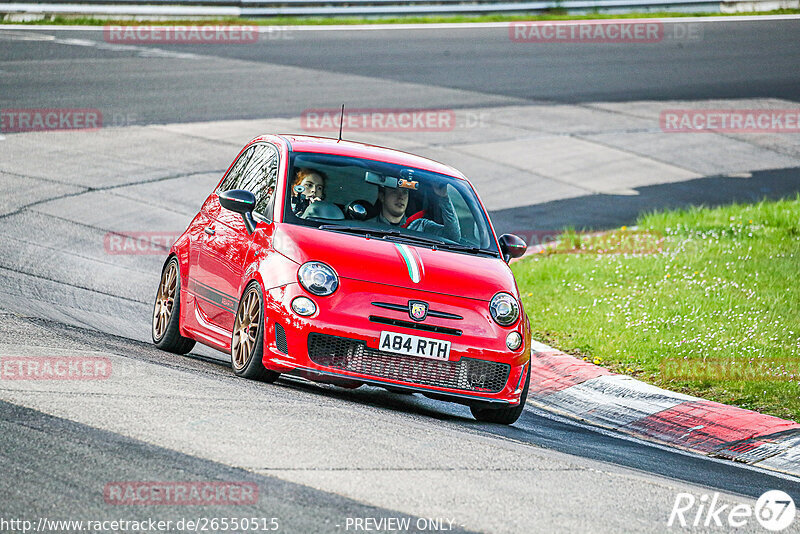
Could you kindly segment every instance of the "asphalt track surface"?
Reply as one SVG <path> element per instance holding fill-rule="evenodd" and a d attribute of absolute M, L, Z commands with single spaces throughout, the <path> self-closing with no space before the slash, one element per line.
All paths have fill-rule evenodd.
<path fill-rule="evenodd" d="M 800 481 L 633 440 L 529 408 L 513 427 L 478 424 L 463 407 L 366 387 L 353 391 L 288 379 L 267 386 L 234 378 L 224 355 L 200 348 L 186 358 L 162 353 L 147 343 L 149 308 L 161 261 L 159 257 L 96 258 L 88 236 L 104 229 L 74 222 L 67 213 L 87 208 L 77 201 L 82 193 L 59 190 L 31 204 L 19 200 L 20 190 L 5 190 L 0 278 L 0 342 L 5 354 L 98 353 L 110 356 L 120 377 L 99 386 L 48 384 L 30 389 L 4 384 L 0 406 L 0 453 L 5 467 L 0 482 L 0 517 L 84 519 L 279 516 L 283 532 L 342 532 L 346 517 L 452 517 L 459 529 L 495 532 L 548 531 L 663 532 L 676 492 L 722 492 L 727 502 L 751 502 L 768 489 L 783 489 L 799 500 Z M 506 30 L 376 32 L 303 32 L 251 46 L 217 46 L 143 47 L 137 49 L 105 47 L 98 32 L 0 30 L 0 107 L 90 107 L 134 117 L 136 125 L 246 118 L 295 116 L 309 107 L 334 107 L 343 100 L 359 107 L 503 106 L 528 102 L 571 102 L 728 98 L 800 99 L 800 21 L 705 24 L 702 41 L 630 46 L 510 44 Z M 256 482 L 261 500 L 251 507 L 200 509 L 184 507 L 112 507 L 102 502 L 103 483 L 116 480 L 220 480 Z M 164 207 L 159 198 L 175 192 L 168 179 L 145 184 L 154 207 Z M 790 194 L 791 171 L 784 171 L 776 195 Z M 149 213 L 123 215 L 147 227 Z M 91 300 L 98 306 L 83 317 L 75 311 Z M 47 171 L 58 177 L 60 160 L 53 158 Z M 60 265 L 43 265 L 48 252 Z M 48 213 L 47 198 L 59 199 Z M 127 268 L 131 279 L 118 279 Z"/>
<path fill-rule="evenodd" d="M 243 468 L 235 450 L 227 462 L 186 454 L 137 439 L 0 400 L 0 450 L 6 469 L 0 485 L 3 517 L 142 520 L 151 517 L 174 521 L 188 517 L 278 517 L 284 532 L 342 532 L 347 517 L 417 517 L 292 482 L 269 474 L 287 471 L 287 466 L 264 469 Z M 499 448 L 514 444 L 535 455 L 542 454 L 549 460 L 539 467 L 509 465 L 495 468 L 468 465 L 485 461 L 464 450 L 465 466 L 401 468 L 402 460 L 389 458 L 374 472 L 395 471 L 393 477 L 402 477 L 407 470 L 424 472 L 455 471 L 456 477 L 481 477 L 494 470 L 511 473 L 522 469 L 545 475 L 550 471 L 583 474 L 589 482 L 592 470 L 610 478 L 621 498 L 634 500 L 634 508 L 663 508 L 663 523 L 653 524 L 628 517 L 628 503 L 620 502 L 606 509 L 575 510 L 571 505 L 534 494 L 561 494 L 560 484 L 566 485 L 577 503 L 584 499 L 569 480 L 538 480 L 544 487 L 530 488 L 532 499 L 547 517 L 537 524 L 525 522 L 526 512 L 512 521 L 477 530 L 501 531 L 542 530 L 568 531 L 589 527 L 598 531 L 663 531 L 672 502 L 648 502 L 649 494 L 629 493 L 627 486 L 660 485 L 691 492 L 719 491 L 726 495 L 756 498 L 769 489 L 780 489 L 796 496 L 800 488 L 798 480 L 628 439 L 529 408 L 514 426 L 480 425 L 471 419 L 467 410 L 415 396 L 396 395 L 370 387 L 352 391 L 283 378 L 276 385 L 254 385 L 272 389 L 263 401 L 274 402 L 277 397 L 301 407 L 310 398 L 316 404 L 346 404 L 351 420 L 336 420 L 345 433 L 350 426 L 370 424 L 376 410 L 410 428 L 423 425 L 427 432 L 448 433 L 487 440 Z M 182 357 L 162 353 L 145 343 L 39 319 L 6 316 L 1 323 L 4 343 L 26 343 L 35 335 L 40 346 L 77 347 L 167 367 L 195 377 L 207 377 L 233 385 L 232 394 L 241 388 L 254 388 L 253 384 L 233 378 L 228 363 L 201 355 Z M 222 481 L 253 482 L 260 488 L 260 499 L 256 505 L 204 508 L 199 506 L 161 507 L 108 506 L 103 502 L 101 481 Z M 165 391 L 163 399 L 142 397 L 153 405 L 134 409 L 153 411 L 181 408 L 164 405 L 176 399 Z M 548 515 L 576 514 L 581 520 L 561 518 L 562 524 Z M 327 470 L 305 466 L 302 458 L 292 468 L 298 470 Z M 596 495 L 596 501 L 608 507 L 609 496 Z M 454 513 L 454 532 L 463 529 Z M 460 498 L 470 499 L 469 491 L 456 491 Z M 101 402 L 115 402 L 115 396 L 107 396 Z M 257 438 L 260 428 L 253 428 L 252 437 Z M 71 402 L 69 393 L 59 402 Z M 353 467 L 353 476 L 364 469 Z M 567 458 L 568 468 L 558 465 Z"/>
<path fill-rule="evenodd" d="M 341 31 L 297 31 L 290 28 L 262 35 L 260 42 L 243 44 L 166 45 L 144 44 L 134 50 L 104 42 L 102 31 L 62 31 L 32 32 L 24 28 L 2 32 L 0 58 L 0 107 L 36 107 L 44 103 L 66 107 L 96 108 L 135 118 L 137 124 L 184 122 L 261 117 L 291 117 L 309 108 L 335 107 L 344 103 L 353 108 L 386 107 L 446 107 L 487 106 L 525 102 L 553 102 L 574 103 L 737 98 L 780 98 L 797 101 L 800 97 L 800 20 L 704 23 L 675 21 L 664 24 L 666 39 L 656 43 L 628 44 L 600 43 L 513 43 L 506 27 L 465 29 Z M 405 91 L 388 90 L 381 80 L 410 84 Z M 197 58 L 160 57 L 152 52 L 153 48 L 168 54 L 195 54 Z M 692 38 L 670 38 L 678 29 L 690 27 Z M 64 41 L 58 46 L 42 38 L 42 32 Z"/>

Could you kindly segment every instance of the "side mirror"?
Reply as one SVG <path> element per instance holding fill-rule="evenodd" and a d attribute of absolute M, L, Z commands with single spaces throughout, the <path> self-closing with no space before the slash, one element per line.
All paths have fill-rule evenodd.
<path fill-rule="evenodd" d="M 242 215 L 245 225 L 249 234 L 253 233 L 255 229 L 255 222 L 252 216 L 256 203 L 255 195 L 249 191 L 240 189 L 237 189 L 219 193 L 219 201 L 221 206 L 226 209 Z"/>
<path fill-rule="evenodd" d="M 527 246 L 524 240 L 517 236 L 512 234 L 502 234 L 499 239 L 500 249 L 507 264 L 512 258 L 519 258 L 526 252 Z"/>

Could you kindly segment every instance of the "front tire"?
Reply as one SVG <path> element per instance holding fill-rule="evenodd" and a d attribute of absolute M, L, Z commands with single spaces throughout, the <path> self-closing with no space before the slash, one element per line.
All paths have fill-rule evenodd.
<path fill-rule="evenodd" d="M 279 377 L 279 373 L 266 369 L 263 365 L 264 327 L 263 298 L 260 285 L 256 281 L 252 281 L 246 288 L 240 300 L 234 324 L 231 343 L 231 357 L 232 367 L 236 375 L 245 378 L 267 382 L 273 382 Z"/>
<path fill-rule="evenodd" d="M 194 340 L 181 336 L 179 330 L 180 304 L 180 274 L 178 260 L 174 256 L 164 265 L 154 306 L 151 331 L 152 339 L 156 347 L 162 350 L 178 354 L 185 354 L 191 351 L 195 344 Z"/>
<path fill-rule="evenodd" d="M 520 402 L 518 405 L 500 409 L 471 406 L 470 411 L 477 421 L 483 422 L 510 425 L 517 421 L 521 415 L 526 402 L 530 377 L 529 375 L 526 379 L 525 386 L 520 397 Z"/>

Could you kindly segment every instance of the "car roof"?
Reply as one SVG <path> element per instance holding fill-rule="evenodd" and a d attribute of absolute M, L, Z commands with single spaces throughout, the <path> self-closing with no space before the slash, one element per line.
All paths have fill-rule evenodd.
<path fill-rule="evenodd" d="M 368 159 L 406 166 L 437 173 L 448 175 L 459 179 L 466 180 L 465 176 L 458 170 L 445 164 L 420 156 L 389 148 L 330 138 L 301 135 L 281 135 L 290 145 L 290 150 L 294 152 L 308 152 L 332 154 Z"/>

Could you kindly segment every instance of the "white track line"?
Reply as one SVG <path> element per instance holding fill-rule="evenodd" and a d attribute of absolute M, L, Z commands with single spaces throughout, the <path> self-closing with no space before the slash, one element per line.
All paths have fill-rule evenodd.
<path fill-rule="evenodd" d="M 511 21 L 505 22 L 467 23 L 372 24 L 354 25 L 304 25 L 256 26 L 259 33 L 275 32 L 277 28 L 283 31 L 355 31 L 420 30 L 443 29 L 452 30 L 461 29 L 508 28 Z M 576 24 L 594 22 L 615 23 L 660 22 L 665 24 L 694 23 L 739 22 L 775 21 L 784 20 L 800 20 L 800 14 L 789 14 L 785 15 L 755 15 L 733 16 L 683 17 L 628 19 L 578 19 L 559 21 L 534 21 L 542 24 L 549 23 L 572 23 Z M 51 31 L 101 31 L 107 26 L 76 26 L 46 25 L 2 24 L 0 30 Z M 233 26 L 248 25 L 244 21 Z M 146 20 L 139 26 L 147 26 Z"/>

